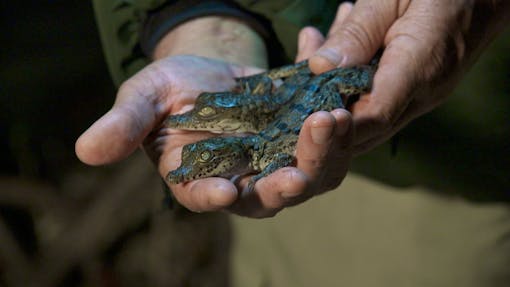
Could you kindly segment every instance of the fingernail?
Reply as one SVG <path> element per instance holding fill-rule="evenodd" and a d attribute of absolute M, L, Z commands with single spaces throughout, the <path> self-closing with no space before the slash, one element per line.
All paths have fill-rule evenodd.
<path fill-rule="evenodd" d="M 222 182 L 223 183 L 216 183 L 214 191 L 210 193 L 208 199 L 208 205 L 215 210 L 220 208 L 224 208 L 232 204 L 235 199 L 237 198 L 238 194 L 237 189 L 232 186 L 231 184 L 227 184 Z"/>
<path fill-rule="evenodd" d="M 328 142 L 332 136 L 333 130 L 332 126 L 320 127 L 314 127 L 313 122 L 312 124 L 311 133 L 312 141 L 315 143 L 313 144 L 322 145 Z"/>
<path fill-rule="evenodd" d="M 320 48 L 315 54 L 315 55 L 323 58 L 329 62 L 336 67 L 340 65 L 341 64 L 343 60 L 343 56 L 339 52 L 334 50 L 330 48 Z"/>
<path fill-rule="evenodd" d="M 338 125 L 336 125 L 336 129 L 335 131 L 336 135 L 341 136 L 345 135 L 348 132 L 349 128 L 349 124 L 347 123 Z M 333 111 L 334 117 L 337 118 L 344 116 L 350 116 L 350 114 L 348 111 L 339 109 Z"/>

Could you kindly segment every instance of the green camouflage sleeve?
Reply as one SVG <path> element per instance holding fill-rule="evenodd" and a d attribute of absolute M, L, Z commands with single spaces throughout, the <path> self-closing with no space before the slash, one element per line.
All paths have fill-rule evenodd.
<path fill-rule="evenodd" d="M 167 0 L 93 0 L 95 15 L 106 60 L 112 77 L 116 85 L 120 85 L 126 79 L 148 64 L 149 60 L 143 53 L 139 43 L 142 24 L 148 12 L 165 4 Z M 323 31 L 328 27 L 338 5 L 338 1 L 324 0 L 271 0 L 263 1 L 241 0 L 236 2 L 249 11 L 260 15 L 268 19 L 272 24 L 272 28 L 283 46 L 287 57 L 292 59 L 295 55 L 298 31 L 303 27 L 309 25 L 317 27 Z"/>

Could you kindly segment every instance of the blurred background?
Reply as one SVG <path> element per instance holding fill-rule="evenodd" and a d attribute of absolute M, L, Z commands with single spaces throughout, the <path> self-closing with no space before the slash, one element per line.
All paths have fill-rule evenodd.
<path fill-rule="evenodd" d="M 0 62 L 0 149 L 1 156 L 0 193 L 0 286 L 140 286 L 164 282 L 170 286 L 200 286 L 200 277 L 189 274 L 223 273 L 217 271 L 225 267 L 228 247 L 228 221 L 223 215 L 213 214 L 199 217 L 186 213 L 171 212 L 162 206 L 163 193 L 160 180 L 150 163 L 138 153 L 121 163 L 105 167 L 88 167 L 78 161 L 74 153 L 74 141 L 90 124 L 110 107 L 114 100 L 115 90 L 104 61 L 90 1 L 42 1 L 1 1 L 0 8 L 2 26 Z M 402 186 L 417 184 L 440 188 L 473 201 L 508 201 L 510 190 L 510 52 L 510 30 L 506 30 L 490 48 L 452 96 L 441 108 L 416 121 L 396 136 L 396 155 L 392 155 L 388 144 L 355 161 L 353 170 L 376 178 L 387 183 Z M 218 276 L 216 285 L 210 278 L 207 286 L 223 286 L 225 278 Z M 172 277 L 168 276 L 168 268 L 172 268 Z"/>
<path fill-rule="evenodd" d="M 1 162 L 0 187 L 0 286 L 205 286 L 197 274 L 206 273 L 227 274 L 218 270 L 226 266 L 224 246 L 228 245 L 228 229 L 225 216 L 213 214 L 197 217 L 190 214 L 171 211 L 163 204 L 164 195 L 161 181 L 151 163 L 139 152 L 120 164 L 103 167 L 89 167 L 79 162 L 74 153 L 74 143 L 78 136 L 112 105 L 115 95 L 115 88 L 108 74 L 102 51 L 90 1 L 74 0 L 49 0 L 45 1 L 0 1 L 1 40 L 0 69 L 0 144 Z M 210 281 L 208 286 L 225 286 L 224 278 L 219 278 L 217 283 Z"/>

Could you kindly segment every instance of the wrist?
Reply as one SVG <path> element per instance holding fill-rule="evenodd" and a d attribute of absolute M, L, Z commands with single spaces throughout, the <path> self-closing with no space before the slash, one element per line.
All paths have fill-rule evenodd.
<path fill-rule="evenodd" d="M 208 16 L 188 21 L 176 27 L 167 33 L 157 44 L 153 54 L 153 59 L 155 60 L 171 56 L 182 55 L 193 55 L 217 59 L 236 64 L 264 68 L 268 67 L 267 53 L 264 41 L 254 30 L 240 21 L 233 18 L 214 16 Z"/>

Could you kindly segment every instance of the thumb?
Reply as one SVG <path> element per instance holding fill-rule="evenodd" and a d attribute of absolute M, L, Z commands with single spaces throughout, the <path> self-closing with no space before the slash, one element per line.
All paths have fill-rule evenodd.
<path fill-rule="evenodd" d="M 158 122 L 157 115 L 157 110 L 155 105 L 156 99 L 151 99 L 152 96 L 140 96 L 135 89 L 125 88 L 121 88 L 118 93 L 117 100 L 111 110 L 98 120 L 86 131 L 78 138 L 75 147 L 76 154 L 81 161 L 87 164 L 94 165 L 98 165 L 110 163 L 120 160 L 126 157 L 136 150 L 141 144 L 144 139 L 153 129 Z"/>
<path fill-rule="evenodd" d="M 391 25 L 398 17 L 401 11 L 405 11 L 405 6 L 398 2 L 411 2 L 409 1 L 384 1 L 358 0 L 350 13 L 344 21 L 334 21 L 327 39 L 323 46 L 310 58 L 310 68 L 315 73 L 321 73 L 340 66 L 345 67 L 368 62 L 382 45 L 384 40 L 385 35 Z M 340 17 L 341 13 L 337 13 L 337 18 Z"/>
<path fill-rule="evenodd" d="M 313 27 L 305 27 L 299 32 L 298 39 L 298 51 L 295 62 L 299 62 L 307 59 L 314 54 L 315 51 L 320 48 L 320 47 L 324 42 L 324 37 L 319 30 Z"/>

